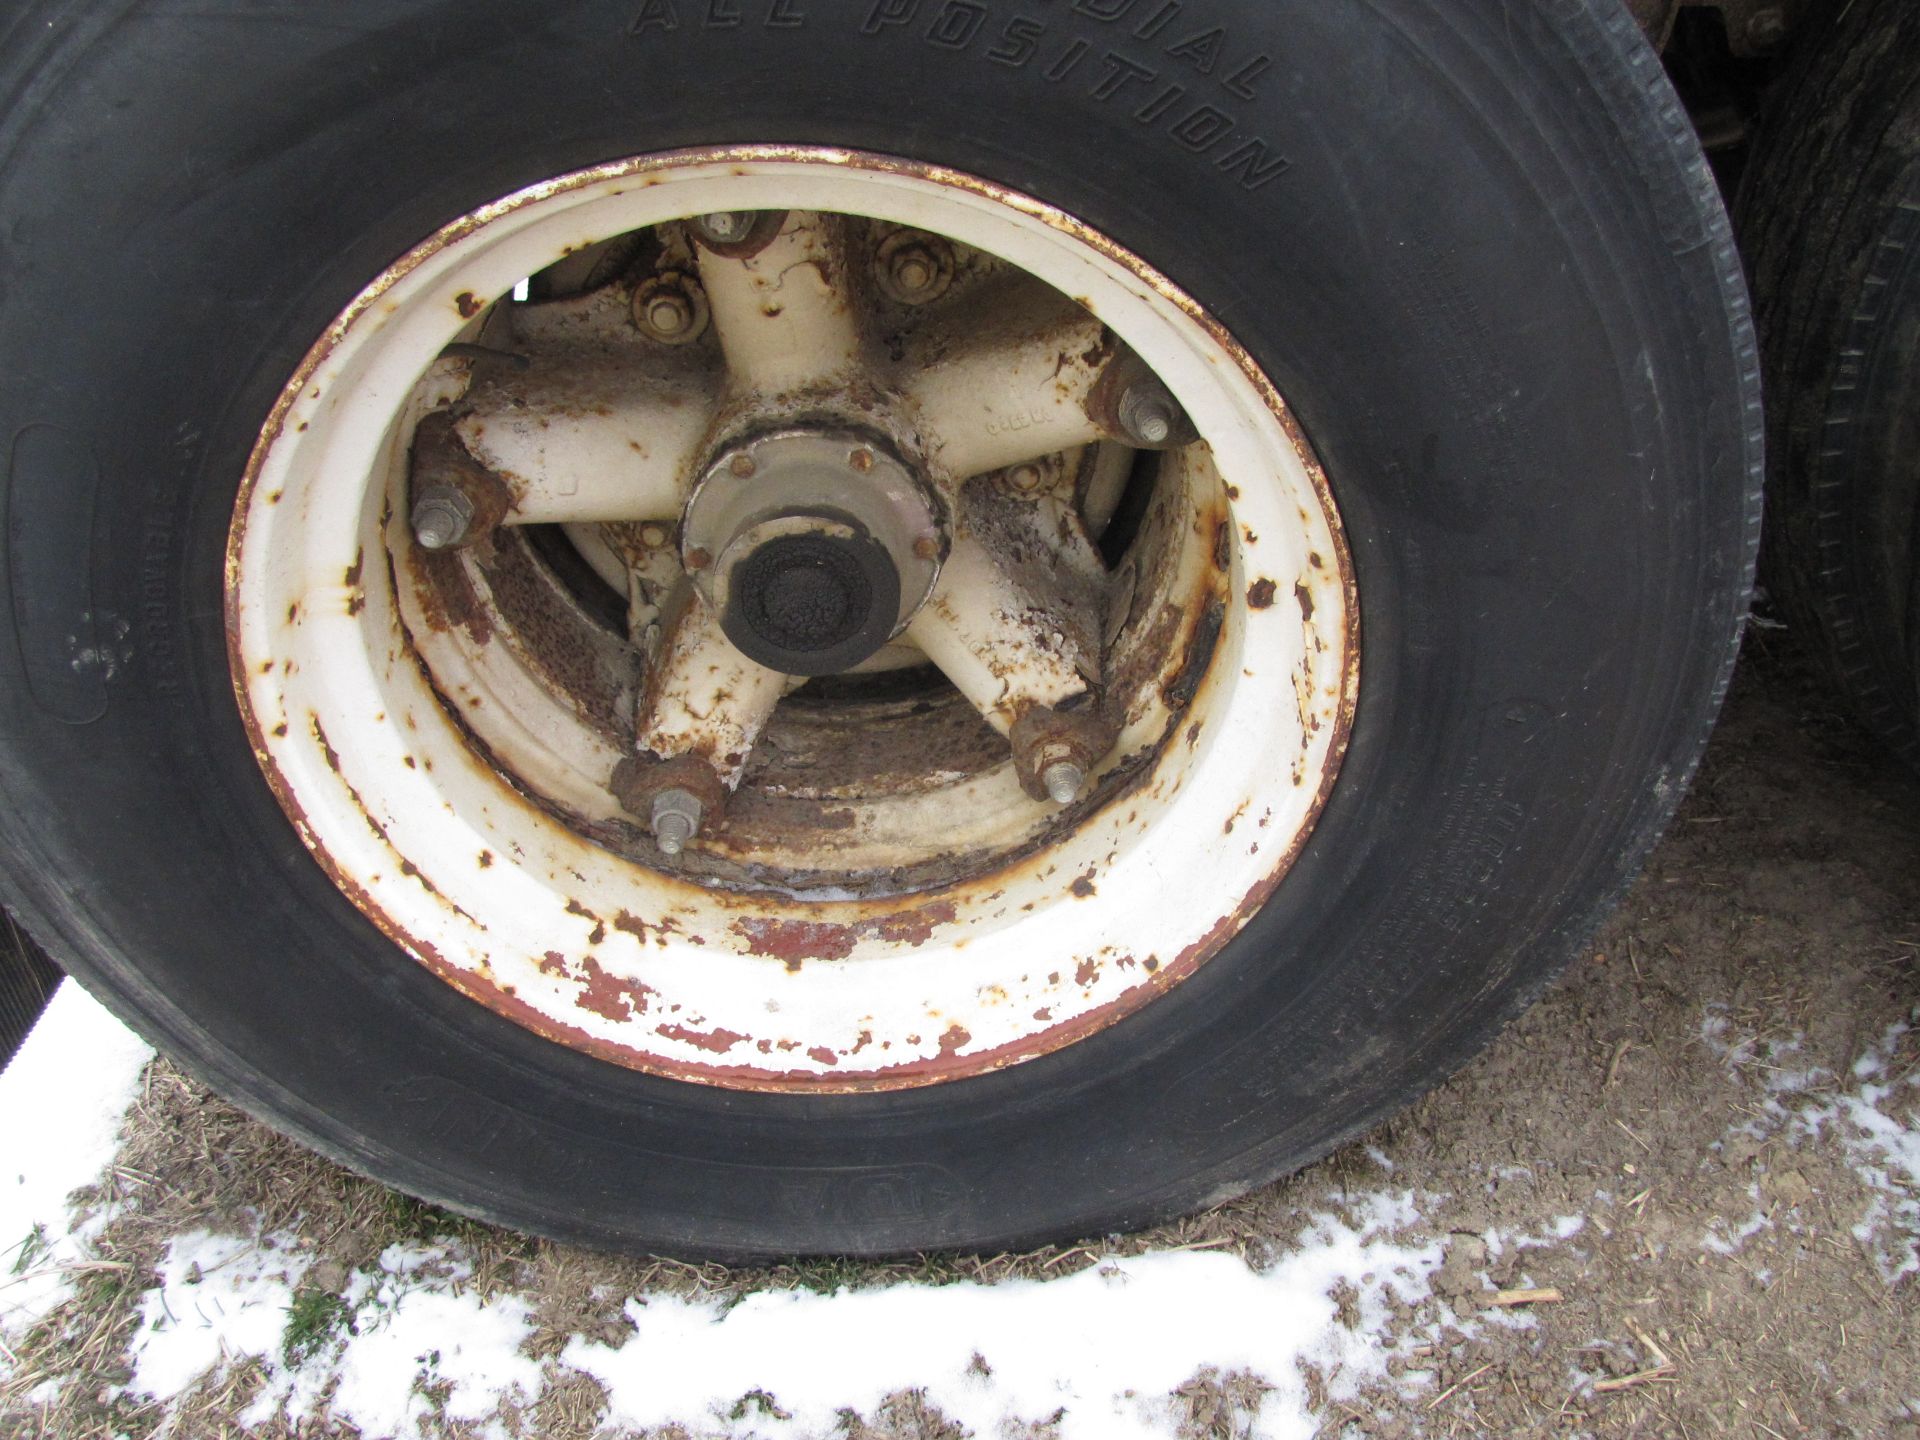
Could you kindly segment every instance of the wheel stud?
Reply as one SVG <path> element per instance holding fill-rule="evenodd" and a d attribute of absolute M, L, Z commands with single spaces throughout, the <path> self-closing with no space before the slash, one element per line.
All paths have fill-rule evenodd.
<path fill-rule="evenodd" d="M 691 223 L 701 238 L 718 245 L 734 245 L 746 239 L 754 224 L 754 213 L 743 212 L 716 212 L 698 217 Z"/>
<path fill-rule="evenodd" d="M 955 259 L 951 245 L 939 237 L 912 230 L 894 232 L 882 245 L 875 256 L 875 277 L 883 293 L 889 298 L 904 305 L 923 306 L 940 299 L 951 287 L 955 272 Z"/>
<path fill-rule="evenodd" d="M 1044 706 L 1032 706 L 1015 723 L 1009 738 L 1021 786 L 1031 798 L 1065 806 L 1080 798 L 1097 763 L 1111 750 L 1118 735 L 1117 727 L 1084 700 L 1072 710 L 1061 711 Z"/>
<path fill-rule="evenodd" d="M 671 296 L 662 296 L 655 299 L 649 307 L 647 317 L 650 326 L 664 336 L 680 334 L 687 328 L 691 320 L 690 310 L 682 300 Z"/>
<path fill-rule="evenodd" d="M 699 338 L 707 329 L 710 314 L 707 299 L 697 283 L 680 273 L 668 273 L 651 278 L 636 289 L 633 301 L 633 319 L 638 329 L 655 342 L 671 346 L 685 345 Z"/>
<path fill-rule="evenodd" d="M 1118 419 L 1129 441 L 1143 448 L 1157 448 L 1169 445 L 1186 426 L 1186 419 L 1178 403 L 1164 385 L 1156 377 L 1146 376 L 1131 383 L 1122 395 L 1118 407 Z"/>
<path fill-rule="evenodd" d="M 466 541 L 471 533 L 475 512 L 473 501 L 460 488 L 442 484 L 432 484 L 417 488 L 410 517 L 415 538 L 424 549 L 438 551 L 457 547 Z"/>
<path fill-rule="evenodd" d="M 1059 761 L 1048 766 L 1043 775 L 1043 781 L 1050 797 L 1056 804 L 1065 805 L 1076 799 L 1085 783 L 1085 772 L 1079 765 L 1071 761 Z"/>
<path fill-rule="evenodd" d="M 699 834 L 704 811 L 701 801 L 688 790 L 675 788 L 661 791 L 654 796 L 651 808 L 651 828 L 659 849 L 669 857 L 679 857 L 687 844 Z"/>

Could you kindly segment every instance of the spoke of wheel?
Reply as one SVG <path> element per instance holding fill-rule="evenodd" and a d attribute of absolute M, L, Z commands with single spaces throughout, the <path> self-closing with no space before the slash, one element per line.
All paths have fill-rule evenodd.
<path fill-rule="evenodd" d="M 545 362 L 477 389 L 455 430 L 474 457 L 505 480 L 515 497 L 506 524 L 572 523 L 673 518 L 680 511 L 716 406 L 713 375 L 675 369 L 678 360 L 636 354 L 612 358 L 595 356 Z"/>
<path fill-rule="evenodd" d="M 1017 282 L 996 286 L 915 337 L 901 366 L 902 388 L 917 411 L 930 458 L 958 481 L 1108 438 L 1109 428 L 1088 412 L 1094 388 L 1117 351 L 1098 318 L 1046 286 Z"/>
<path fill-rule="evenodd" d="M 773 397 L 850 380 L 867 357 L 861 318 L 847 283 L 851 262 L 843 218 L 807 212 L 792 212 L 778 237 L 756 256 L 735 259 L 701 248 L 699 259 L 701 277 L 711 308 L 712 320 L 737 392 Z"/>
<path fill-rule="evenodd" d="M 905 632 L 996 729 L 1008 734 L 1023 711 L 1034 705 L 1055 706 L 1086 691 L 1099 675 L 1099 636 L 1088 628 L 1086 616 L 1025 567 L 1005 562 L 979 539 L 965 535 L 955 541 L 934 594 Z"/>
<path fill-rule="evenodd" d="M 663 758 L 694 754 L 707 760 L 728 790 L 736 787 L 761 733 L 779 700 L 796 683 L 785 675 L 757 664 L 740 653 L 724 635 L 718 617 L 692 584 L 684 584 L 668 604 L 658 652 L 650 671 L 636 722 L 636 749 Z"/>

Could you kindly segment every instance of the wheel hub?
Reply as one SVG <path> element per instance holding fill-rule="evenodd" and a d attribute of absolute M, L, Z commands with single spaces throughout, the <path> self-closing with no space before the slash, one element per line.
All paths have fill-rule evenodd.
<path fill-rule="evenodd" d="M 839 673 L 857 666 L 905 629 L 932 592 L 948 540 L 944 513 L 922 473 L 879 437 L 849 428 L 821 426 L 780 431 L 725 446 L 709 464 L 689 504 L 683 531 L 683 555 L 688 571 L 720 617 L 726 637 L 747 657 L 782 674 L 811 676 Z"/>
<path fill-rule="evenodd" d="M 785 516 L 745 532 L 728 550 L 746 552 L 731 568 L 722 622 L 727 637 L 749 658 L 788 675 L 837 674 L 870 658 L 892 636 L 899 610 L 900 576 L 886 549 L 853 519 L 828 512 Z"/>

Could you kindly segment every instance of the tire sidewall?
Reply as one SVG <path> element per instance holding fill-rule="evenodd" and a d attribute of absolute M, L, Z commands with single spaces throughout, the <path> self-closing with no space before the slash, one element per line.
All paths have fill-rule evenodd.
<path fill-rule="evenodd" d="M 406 1188 L 492 1219 L 575 1238 L 735 1255 L 993 1244 L 1156 1219 L 1304 1162 L 1454 1066 L 1566 959 L 1671 813 L 1719 696 L 1751 565 L 1754 446 L 1743 336 L 1721 218 L 1629 31 L 1584 5 L 1516 7 L 1505 17 L 1434 3 L 1214 4 L 1143 40 L 1150 5 L 976 6 L 630 0 L 621 6 L 338 5 L 325 32 L 216 21 L 130 21 L 72 54 L 61 93 L 0 131 L 5 292 L 0 294 L 1 433 L 12 435 L 0 767 L 21 895 L 79 973 L 164 1045 L 258 1114 Z M 396 952 L 316 867 L 262 781 L 235 711 L 220 610 L 233 493 L 263 419 L 308 347 L 372 276 L 446 222 L 534 182 L 639 152 L 770 141 L 878 150 L 974 173 L 1072 212 L 1161 268 L 1225 322 L 1287 396 L 1330 472 L 1360 578 L 1363 648 L 1360 713 L 1339 786 L 1289 881 L 1234 942 L 1170 995 L 1109 1032 L 1003 1074 L 906 1094 L 818 1099 L 743 1096 L 624 1072 L 545 1043 L 467 1002 Z M 1509 65 L 1486 60 L 1504 23 Z"/>

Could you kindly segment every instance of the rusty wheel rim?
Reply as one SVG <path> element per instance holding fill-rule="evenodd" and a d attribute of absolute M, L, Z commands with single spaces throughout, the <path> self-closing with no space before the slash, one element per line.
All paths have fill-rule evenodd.
<path fill-rule="evenodd" d="M 469 996 L 543 1036 L 612 1062 L 682 1080 L 759 1090 L 857 1091 L 937 1084 L 1017 1063 L 1071 1044 L 1148 1004 L 1217 953 L 1283 881 L 1335 783 L 1360 681 L 1356 595 L 1330 485 L 1280 397 L 1244 349 L 1157 270 L 1061 212 L 969 176 L 845 151 L 747 148 L 644 157 L 536 185 L 454 222 L 373 280 L 313 348 L 265 426 L 238 499 L 229 548 L 228 633 L 237 697 L 264 773 L 308 847 L 346 895 L 408 954 Z M 1191 416 L 1199 438 L 1169 450 L 1146 513 L 1162 530 L 1151 564 L 1137 547 L 1111 559 L 1101 603 L 1101 695 L 1120 738 L 1067 807 L 1036 799 L 996 742 L 991 705 L 907 694 L 807 692 L 780 701 L 760 737 L 789 762 L 748 761 L 727 820 L 671 857 L 616 795 L 610 776 L 650 714 L 644 567 L 685 539 L 688 511 L 605 517 L 544 475 L 499 502 L 568 535 L 587 569 L 627 566 L 630 634 L 600 624 L 521 518 L 458 553 L 426 551 L 411 520 L 433 429 L 499 417 L 487 394 L 532 403 L 502 373 L 495 316 L 535 318 L 508 298 L 520 278 L 713 213 L 817 215 L 874 241 L 876 307 L 964 307 L 972 254 L 1043 285 L 1146 363 Z M 792 750 L 894 722 L 903 752 L 922 739 L 941 784 L 796 784 Z M 671 376 L 699 373 L 699 303 L 660 306 L 659 266 L 614 286 L 644 361 L 692 354 Z M 731 443 L 720 405 L 685 428 L 704 463 Z M 890 369 L 876 388 L 908 392 L 909 430 L 940 403 Z M 997 495 L 1030 489 L 1022 460 L 991 471 Z M 1007 444 L 975 436 L 954 451 L 1003 459 Z M 952 248 L 897 261 L 929 235 Z M 533 346 L 541 374 L 565 368 Z"/>

